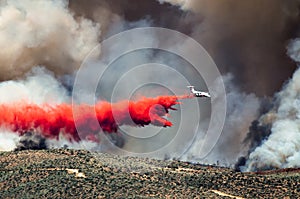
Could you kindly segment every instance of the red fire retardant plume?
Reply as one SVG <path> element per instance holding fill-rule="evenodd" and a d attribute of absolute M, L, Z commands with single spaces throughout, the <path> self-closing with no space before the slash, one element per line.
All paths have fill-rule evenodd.
<path fill-rule="evenodd" d="M 162 117 L 167 115 L 170 109 L 175 110 L 172 106 L 179 104 L 178 99 L 188 98 L 190 96 L 161 96 L 154 98 L 143 98 L 138 101 L 123 101 L 112 104 L 108 102 L 100 102 L 94 106 L 84 104 L 72 106 L 71 104 L 49 105 L 46 104 L 40 105 L 24 103 L 12 104 L 0 104 L 0 126 L 10 129 L 21 134 L 28 131 L 36 130 L 42 133 L 44 137 L 57 139 L 60 133 L 71 140 L 79 141 L 81 139 L 94 138 L 94 135 L 100 132 L 101 130 L 110 133 L 117 132 L 118 126 L 123 125 L 142 126 L 150 124 L 166 127 L 172 126 L 172 123 L 164 118 Z"/>

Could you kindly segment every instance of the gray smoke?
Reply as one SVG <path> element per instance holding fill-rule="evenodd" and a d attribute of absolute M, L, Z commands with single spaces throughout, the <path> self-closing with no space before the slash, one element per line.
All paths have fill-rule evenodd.
<path fill-rule="evenodd" d="M 39 134 L 38 133 L 30 132 L 25 132 L 21 137 L 17 145 L 15 150 L 17 151 L 26 150 L 38 150 L 47 149 L 46 140 L 46 139 Z"/>
<path fill-rule="evenodd" d="M 228 0 L 215 1 L 207 0 L 160 0 L 160 2 L 169 2 L 177 5 L 181 5 L 184 10 L 192 10 L 200 20 L 197 21 L 197 25 L 194 26 L 191 35 L 203 44 L 204 46 L 213 57 L 221 71 L 232 73 L 240 87 L 247 92 L 253 92 L 260 96 L 271 96 L 281 88 L 283 82 L 290 77 L 296 68 L 296 66 L 286 55 L 285 47 L 288 40 L 292 38 L 298 29 L 299 19 L 299 0 L 261 0 L 244 1 Z M 196 18 L 190 15 L 186 20 L 190 20 L 190 17 Z"/>
<path fill-rule="evenodd" d="M 294 37 L 298 29 L 299 19 L 299 0 L 266 0 L 262 2 L 259 0 L 247 1 L 225 0 L 220 1 L 202 0 L 147 0 L 143 1 L 137 0 L 118 0 L 102 1 L 92 0 L 88 2 L 81 0 L 74 1 L 70 0 L 70 7 L 75 13 L 79 13 L 101 23 L 106 17 L 97 17 L 97 9 L 104 9 L 111 12 L 106 12 L 117 27 L 112 33 L 123 31 L 123 22 L 131 22 L 148 19 L 152 25 L 177 30 L 191 36 L 202 44 L 214 59 L 220 69 L 224 74 L 229 72 L 233 74 L 236 82 L 243 91 L 256 94 L 259 96 L 272 95 L 281 88 L 283 82 L 290 77 L 296 68 L 296 65 L 286 56 L 285 47 L 288 40 Z M 104 36 L 107 31 L 107 25 L 103 30 Z M 172 3 L 177 6 L 172 6 L 168 3 Z M 272 75 L 268 74 L 272 71 Z M 180 9 L 180 4 L 183 9 Z"/>
<path fill-rule="evenodd" d="M 297 69 L 293 76 L 283 88 L 282 90 L 275 95 L 275 105 L 269 112 L 261 116 L 260 120 L 262 125 L 266 127 L 268 125 L 271 129 L 271 134 L 265 139 L 263 141 L 262 145 L 258 147 L 250 154 L 245 166 L 242 169 L 249 171 L 283 168 L 296 167 L 300 167 L 300 133 L 299 128 L 300 122 L 299 118 L 300 114 L 299 112 L 300 108 L 299 104 L 300 88 L 300 70 Z M 299 51 L 300 47 L 298 38 L 292 41 L 288 47 L 288 54 L 299 64 Z"/>
<path fill-rule="evenodd" d="M 186 154 L 184 160 L 191 161 L 199 161 L 203 163 L 216 164 L 230 167 L 237 161 L 237 157 L 247 153 L 249 145 L 245 146 L 243 142 L 247 135 L 249 125 L 253 120 L 259 116 L 260 110 L 261 100 L 253 94 L 248 94 L 242 91 L 234 85 L 233 75 L 229 74 L 222 77 L 226 88 L 227 108 L 227 112 L 224 126 L 220 138 L 212 137 L 219 140 L 213 149 L 205 159 L 198 159 L 197 155 L 199 152 L 199 150 L 203 144 L 203 141 L 208 142 L 212 142 L 212 141 L 197 137 L 194 143 L 190 149 Z M 201 135 L 200 131 L 198 135 Z"/>

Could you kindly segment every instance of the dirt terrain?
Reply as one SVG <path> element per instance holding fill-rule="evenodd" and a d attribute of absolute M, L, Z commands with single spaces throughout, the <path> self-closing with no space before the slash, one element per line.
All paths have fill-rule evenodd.
<path fill-rule="evenodd" d="M 131 157 L 122 157 L 114 155 L 104 154 L 96 154 L 86 151 L 62 149 L 44 150 L 9 152 L 0 152 L 0 198 L 300 198 L 300 172 L 296 169 L 289 169 L 269 172 L 251 173 L 244 173 L 236 172 L 230 169 L 211 166 L 199 165 L 175 161 L 163 161 Z"/>

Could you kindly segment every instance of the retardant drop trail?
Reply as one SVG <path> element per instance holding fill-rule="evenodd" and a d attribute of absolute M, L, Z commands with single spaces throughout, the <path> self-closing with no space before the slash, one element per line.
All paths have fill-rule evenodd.
<path fill-rule="evenodd" d="M 24 103 L 10 104 L 0 104 L 0 126 L 11 130 L 22 135 L 25 132 L 35 130 L 35 129 L 47 138 L 54 138 L 58 139 L 60 133 L 69 139 L 77 141 L 91 137 L 100 132 L 101 130 L 110 133 L 117 132 L 120 125 L 143 126 L 151 124 L 157 126 L 167 127 L 172 126 L 172 123 L 163 117 L 167 115 L 170 110 L 176 110 L 173 106 L 180 103 L 179 99 L 189 98 L 191 96 L 186 95 L 182 96 L 159 96 L 155 98 L 147 98 L 145 97 L 137 101 L 130 101 L 126 100 L 115 103 L 111 103 L 103 101 L 97 103 L 95 107 L 90 105 L 83 104 L 77 105 L 65 104 L 55 105 L 55 106 L 48 104 L 41 105 Z"/>

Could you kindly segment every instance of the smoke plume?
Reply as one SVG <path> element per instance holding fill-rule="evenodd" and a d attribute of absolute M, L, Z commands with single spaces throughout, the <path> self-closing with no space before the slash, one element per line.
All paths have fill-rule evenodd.
<path fill-rule="evenodd" d="M 62 0 L 54 1 L 9 0 L 5 1 L 1 1 L 0 20 L 0 48 L 5 50 L 0 51 L 0 80 L 8 80 L 13 78 L 20 77 L 30 70 L 33 67 L 37 65 L 43 65 L 56 74 L 61 74 L 70 73 L 79 68 L 81 62 L 85 57 L 98 43 L 98 38 L 100 34 L 99 28 L 99 24 L 95 23 L 90 20 L 83 18 L 75 18 L 73 14 L 69 11 L 67 1 Z"/>
<path fill-rule="evenodd" d="M 15 149 L 16 151 L 27 150 L 38 150 L 47 149 L 46 139 L 41 135 L 36 133 L 30 132 L 26 132 L 26 133 L 22 135 Z"/>
<path fill-rule="evenodd" d="M 167 2 L 182 6 L 182 10 L 192 10 L 200 20 L 196 21 L 197 25 L 193 27 L 191 35 L 199 41 L 213 57 L 219 68 L 224 72 L 229 72 L 234 75 L 237 82 L 244 91 L 256 93 L 259 96 L 272 96 L 274 92 L 279 90 L 288 77 L 290 77 L 296 68 L 296 66 L 286 55 L 285 47 L 289 39 L 293 38 L 298 29 L 299 19 L 299 0 L 293 0 L 286 1 L 278 0 L 264 0 L 263 2 L 259 0 L 247 1 L 225 0 L 218 1 L 202 0 L 160 0 L 160 2 Z M 190 17 L 195 18 L 195 16 L 189 15 L 185 21 L 189 20 Z"/>
<path fill-rule="evenodd" d="M 280 92 L 275 95 L 274 107 L 267 113 L 260 118 L 261 125 L 267 127 L 271 128 L 271 134 L 263 141 L 262 145 L 258 147 L 250 154 L 245 166 L 244 169 L 249 171 L 295 167 L 300 167 L 300 135 L 299 126 L 300 122 L 299 117 L 300 116 L 299 112 L 300 108 L 299 104 L 300 88 L 300 70 L 298 69 L 293 75 L 293 76 Z M 299 41 L 297 39 L 292 41 L 288 47 L 288 54 L 299 64 Z"/>

